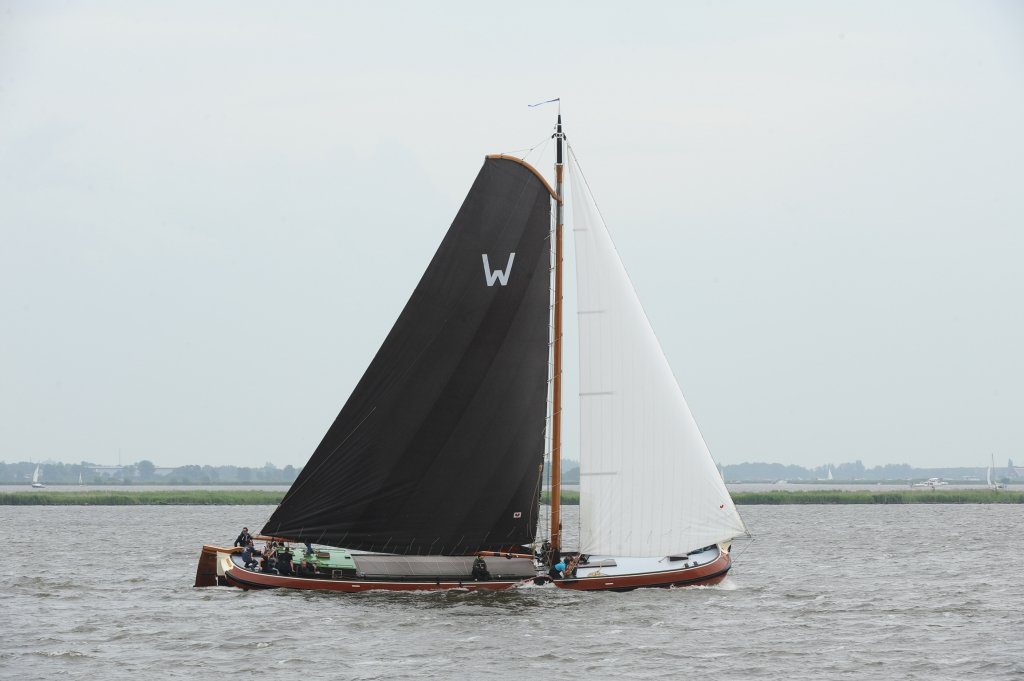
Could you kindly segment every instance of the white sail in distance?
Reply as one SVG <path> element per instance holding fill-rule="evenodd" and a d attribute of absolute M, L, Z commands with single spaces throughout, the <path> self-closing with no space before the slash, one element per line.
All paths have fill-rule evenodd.
<path fill-rule="evenodd" d="M 621 556 L 663 556 L 682 553 L 746 534 L 745 528 L 685 400 L 572 154 L 569 163 L 577 284 L 580 360 L 580 551 L 589 554 Z"/>

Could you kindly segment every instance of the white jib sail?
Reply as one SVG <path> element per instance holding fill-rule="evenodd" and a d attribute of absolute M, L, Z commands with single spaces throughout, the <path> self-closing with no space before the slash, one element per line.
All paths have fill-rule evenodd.
<path fill-rule="evenodd" d="M 746 530 L 698 428 L 585 183 L 570 156 L 573 235 L 576 259 L 580 354 L 580 526 L 580 549 L 583 553 L 619 556 L 665 556 L 685 552 L 745 534 Z"/>

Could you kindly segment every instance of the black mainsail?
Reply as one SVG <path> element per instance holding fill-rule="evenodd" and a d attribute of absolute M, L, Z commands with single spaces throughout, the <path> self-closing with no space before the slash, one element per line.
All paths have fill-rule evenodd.
<path fill-rule="evenodd" d="M 530 167 L 510 159 L 490 157 L 485 162 L 447 234 L 387 338 L 306 466 L 262 530 L 264 534 L 349 548 L 414 555 L 458 555 L 534 541 L 544 446 L 549 347 L 550 225 L 551 189 Z"/>

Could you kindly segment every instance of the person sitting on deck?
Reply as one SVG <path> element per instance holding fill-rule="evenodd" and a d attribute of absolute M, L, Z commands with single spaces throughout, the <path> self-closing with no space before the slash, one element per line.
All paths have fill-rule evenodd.
<path fill-rule="evenodd" d="M 292 562 L 293 555 L 286 545 L 284 550 L 278 554 L 277 564 L 275 564 L 280 575 L 293 575 Z"/>
<path fill-rule="evenodd" d="M 252 539 L 247 527 L 243 527 L 241 532 L 236 539 L 233 545 L 235 547 L 245 547 Z"/>
<path fill-rule="evenodd" d="M 276 560 L 275 559 L 275 552 L 274 547 L 275 545 L 273 541 L 268 541 L 263 552 L 263 559 L 261 565 L 262 571 L 267 573 L 274 572 Z"/>
<path fill-rule="evenodd" d="M 559 560 L 559 562 L 555 564 L 549 574 L 553 579 L 559 579 L 564 577 L 564 571 L 566 570 L 567 566 L 564 558 Z"/>
<path fill-rule="evenodd" d="M 252 539 L 250 539 L 245 546 L 242 555 L 244 562 L 244 567 L 248 569 L 259 565 L 254 556 L 255 550 Z"/>
<path fill-rule="evenodd" d="M 300 574 L 303 576 L 314 577 L 317 573 L 317 569 L 315 563 L 310 559 L 303 559 L 300 568 Z"/>
<path fill-rule="evenodd" d="M 473 562 L 472 571 L 472 576 L 475 581 L 482 581 L 489 580 L 491 577 L 483 556 L 477 555 Z"/>

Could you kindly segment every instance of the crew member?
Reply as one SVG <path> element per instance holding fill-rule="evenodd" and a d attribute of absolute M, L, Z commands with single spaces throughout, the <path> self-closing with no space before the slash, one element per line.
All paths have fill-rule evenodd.
<path fill-rule="evenodd" d="M 491 578 L 485 561 L 482 555 L 477 555 L 473 563 L 472 570 L 472 576 L 475 581 L 485 581 Z"/>
<path fill-rule="evenodd" d="M 252 539 L 247 527 L 243 527 L 241 532 L 234 542 L 234 546 L 239 547 L 245 547 Z"/>

